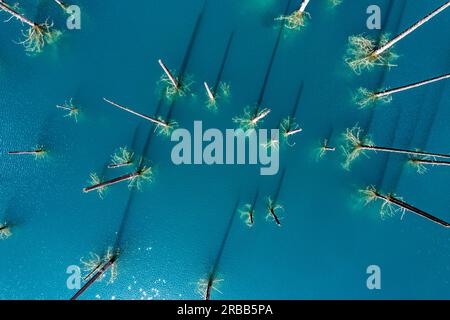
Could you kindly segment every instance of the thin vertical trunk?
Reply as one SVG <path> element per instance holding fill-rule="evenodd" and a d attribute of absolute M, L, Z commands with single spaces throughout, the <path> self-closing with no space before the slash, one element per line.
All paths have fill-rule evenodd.
<path fill-rule="evenodd" d="M 214 281 L 212 277 L 208 280 L 208 283 L 205 295 L 205 300 L 208 301 L 209 301 L 211 297 L 211 293 Z"/>
<path fill-rule="evenodd" d="M 161 59 L 159 59 L 158 62 L 168 77 L 175 88 L 179 89 L 179 83 L 172 74 Z"/>
<path fill-rule="evenodd" d="M 206 83 L 208 82 L 204 82 L 204 85 L 207 92 L 208 96 L 212 103 L 213 102 L 215 101 L 215 97 L 208 84 Z"/>
<path fill-rule="evenodd" d="M 270 212 L 275 221 L 278 226 L 281 226 L 281 223 L 275 212 L 276 211 L 272 208 L 270 208 Z"/>

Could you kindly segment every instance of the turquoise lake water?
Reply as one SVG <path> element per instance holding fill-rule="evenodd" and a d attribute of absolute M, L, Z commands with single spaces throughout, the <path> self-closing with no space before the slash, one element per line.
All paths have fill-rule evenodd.
<path fill-rule="evenodd" d="M 396 95 L 390 104 L 359 111 L 352 101 L 352 94 L 358 87 L 377 88 L 394 87 L 443 74 L 450 70 L 449 9 L 396 45 L 398 67 L 388 70 L 379 69 L 356 76 L 343 62 L 349 35 L 364 33 L 377 37 L 381 31 L 366 29 L 367 7 L 373 3 L 381 7 L 383 31 L 394 35 L 442 4 L 444 0 L 346 0 L 334 9 L 324 0 L 312 0 L 308 6 L 312 18 L 308 26 L 299 32 L 283 32 L 273 56 L 279 32 L 273 19 L 285 11 L 288 0 L 189 0 L 111 2 L 76 0 L 81 9 L 82 30 L 66 30 L 58 43 L 37 56 L 28 56 L 19 44 L 22 26 L 16 20 L 0 24 L 0 222 L 11 223 L 13 236 L 0 242 L 0 299 L 69 299 L 76 291 L 67 289 L 67 266 L 80 265 L 80 259 L 94 252 L 101 254 L 117 243 L 120 249 L 117 280 L 108 286 L 105 280 L 91 286 L 82 299 L 201 299 L 195 284 L 215 269 L 221 293 L 213 291 L 212 299 L 349 299 L 450 298 L 450 231 L 411 213 L 381 219 L 378 205 L 362 206 L 357 191 L 369 185 L 401 196 L 404 200 L 445 220 L 450 220 L 449 169 L 436 166 L 423 176 L 407 165 L 405 156 L 377 154 L 359 158 L 348 172 L 342 168 L 342 133 L 357 123 L 369 133 L 377 145 L 449 153 L 450 84 L 445 81 Z M 295 118 L 304 131 L 292 139 L 296 146 L 280 148 L 280 173 L 276 176 L 260 176 L 258 166 L 174 166 L 170 156 L 173 145 L 169 138 L 154 135 L 151 124 L 102 102 L 103 96 L 148 115 L 170 113 L 182 127 L 192 128 L 194 120 L 202 120 L 204 128 L 235 128 L 232 118 L 262 97 L 262 105 L 273 110 L 261 127 L 276 128 L 281 119 L 293 113 L 300 86 L 303 85 Z M 130 191 L 125 184 L 111 187 L 102 201 L 96 194 L 82 193 L 92 171 L 111 179 L 130 171 L 104 169 L 113 151 L 126 145 L 155 165 L 155 181 L 139 191 Z M 193 76 L 195 97 L 179 98 L 172 107 L 159 99 L 157 84 L 162 72 L 157 60 L 162 57 L 170 68 Z M 206 110 L 203 81 L 216 82 L 231 33 L 233 37 L 221 79 L 231 85 L 232 97 L 215 113 Z M 57 27 L 64 30 L 66 16 L 53 1 L 23 1 L 23 14 L 40 22 L 51 16 Z M 276 194 L 285 169 L 277 201 L 285 207 L 281 229 L 266 219 L 265 198 Z M 234 210 L 252 201 L 258 190 L 254 227 L 248 228 Z M 366 268 L 372 264 L 381 267 L 382 290 L 368 290 Z M 77 124 L 54 106 L 72 98 L 82 112 Z M 8 151 L 34 148 L 41 144 L 49 151 L 47 158 L 36 160 L 29 156 L 9 156 Z M 326 137 L 339 150 L 316 162 L 314 151 Z M 273 59 L 263 95 L 262 91 L 272 55 Z M 290 0 L 289 13 L 301 2 Z"/>

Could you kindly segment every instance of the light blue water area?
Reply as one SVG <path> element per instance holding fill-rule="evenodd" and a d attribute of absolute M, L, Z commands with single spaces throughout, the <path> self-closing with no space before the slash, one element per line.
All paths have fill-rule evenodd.
<path fill-rule="evenodd" d="M 263 128 L 276 128 L 280 120 L 293 112 L 299 88 L 303 84 L 296 117 L 304 131 L 294 138 L 295 147 L 282 147 L 280 175 L 262 178 L 256 166 L 174 166 L 169 155 L 174 144 L 164 137 L 152 135 L 152 125 L 102 102 L 103 96 L 148 115 L 171 115 L 183 127 L 192 129 L 194 120 L 203 120 L 204 128 L 235 128 L 231 119 L 258 101 L 279 32 L 273 19 L 285 11 L 287 0 L 163 1 L 107 2 L 76 0 L 82 11 L 82 30 L 66 30 L 62 39 L 39 56 L 27 56 L 19 44 L 21 25 L 14 20 L 0 27 L 0 220 L 12 224 L 13 236 L 0 242 L 0 299 L 69 299 L 75 292 L 66 287 L 66 268 L 92 252 L 102 254 L 118 241 L 121 253 L 117 262 L 119 276 L 113 284 L 95 283 L 81 298 L 92 299 L 200 299 L 195 285 L 215 268 L 221 294 L 214 291 L 212 299 L 407 298 L 449 298 L 448 265 L 450 260 L 448 230 L 409 213 L 381 220 L 378 206 L 362 207 L 357 189 L 374 184 L 384 192 L 393 192 L 412 204 L 445 220 L 450 220 L 449 181 L 450 171 L 444 167 L 431 168 L 427 174 L 419 175 L 407 165 L 405 156 L 375 154 L 358 159 L 349 172 L 342 169 L 341 133 L 358 122 L 378 145 L 449 153 L 449 84 L 443 82 L 396 95 L 390 105 L 378 105 L 376 109 L 358 110 L 352 102 L 352 92 L 361 86 L 373 89 L 399 86 L 448 72 L 450 11 L 446 11 L 397 45 L 399 66 L 388 71 L 377 69 L 357 77 L 343 62 L 349 35 L 364 33 L 377 37 L 379 31 L 366 29 L 367 7 L 374 3 L 381 7 L 384 31 L 394 35 L 444 2 L 440 0 L 420 1 L 407 0 L 345 1 L 334 9 L 324 0 L 312 0 L 307 8 L 313 18 L 302 32 L 283 32 L 262 97 L 262 106 L 273 109 L 263 124 Z M 110 178 L 129 172 L 125 169 L 105 170 L 111 154 L 120 146 L 128 146 L 155 166 L 155 181 L 140 192 L 128 190 L 125 184 L 111 187 L 103 201 L 95 194 L 82 194 L 92 171 Z M 157 61 L 160 57 L 176 73 L 184 68 L 196 80 L 193 91 L 197 96 L 178 99 L 171 110 L 167 101 L 161 104 L 156 85 L 162 73 Z M 234 35 L 221 80 L 231 84 L 232 98 L 215 113 L 206 110 L 203 82 L 215 83 L 229 38 Z M 24 14 L 40 22 L 50 16 L 61 30 L 65 28 L 65 15 L 51 0 L 23 2 Z M 277 201 L 284 206 L 282 228 L 266 220 L 265 197 L 276 194 L 282 171 L 286 169 Z M 250 230 L 235 211 L 235 205 L 251 202 L 258 189 L 255 224 Z M 382 290 L 371 291 L 366 288 L 366 267 L 377 264 L 382 270 Z M 64 113 L 54 107 L 71 98 L 82 109 L 78 123 L 63 117 Z M 40 144 L 50 151 L 46 159 L 7 155 L 8 151 L 34 148 Z M 325 137 L 339 149 L 319 162 L 315 161 L 314 150 Z M 289 13 L 301 2 L 291 0 Z"/>

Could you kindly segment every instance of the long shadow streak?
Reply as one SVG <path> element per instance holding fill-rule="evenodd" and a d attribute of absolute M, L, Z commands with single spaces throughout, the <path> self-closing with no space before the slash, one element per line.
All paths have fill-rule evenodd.
<path fill-rule="evenodd" d="M 178 76 L 180 80 L 181 85 L 182 85 L 185 75 L 188 64 L 189 63 L 192 52 L 192 50 L 194 46 L 201 23 L 205 9 L 206 5 L 206 1 L 203 6 L 201 11 L 198 16 L 189 42 L 187 50 L 183 59 L 183 60 Z M 167 121 L 169 121 L 172 117 L 173 111 L 175 107 L 176 103 L 176 99 L 170 104 L 168 115 L 167 113 Z"/>
<path fill-rule="evenodd" d="M 369 108 L 369 114 L 365 128 L 369 129 L 373 124 L 377 102 L 374 102 L 374 105 Z M 389 69 L 385 68 L 381 72 L 379 80 L 376 85 L 377 90 L 382 87 L 386 80 Z M 401 21 L 404 14 L 405 9 L 406 5 L 406 1 L 404 0 L 403 0 L 400 15 L 397 20 L 397 22 L 394 28 L 394 29 L 397 33 L 399 30 Z M 387 18 L 386 20 L 390 19 L 391 17 L 394 1 L 395 0 L 393 0 L 389 2 L 389 4 Z M 381 41 L 381 37 L 384 31 L 384 30 L 385 29 L 381 30 L 378 37 L 379 37 L 379 41 Z"/>
<path fill-rule="evenodd" d="M 297 113 L 297 112 L 300 102 L 303 91 L 304 86 L 304 82 L 302 80 L 296 97 L 293 109 L 291 115 L 292 118 L 295 118 Z"/>
<path fill-rule="evenodd" d="M 378 176 L 377 182 L 375 185 L 379 187 L 383 186 L 385 181 L 387 177 L 386 176 L 388 165 L 390 159 L 390 155 L 388 154 L 384 154 L 382 159 L 382 163 L 380 166 L 381 170 L 379 175 Z M 395 117 L 395 121 L 391 122 L 396 124 L 395 125 L 395 126 L 391 136 L 390 141 L 395 141 L 396 134 L 396 130 L 395 129 L 398 125 L 401 118 L 400 116 L 400 112 L 396 111 Z"/>
<path fill-rule="evenodd" d="M 234 218 L 238 208 L 240 199 L 239 201 L 239 198 L 234 204 L 232 213 L 228 222 L 227 227 L 225 231 L 224 236 L 220 245 L 217 256 L 216 256 L 213 267 L 210 274 L 210 279 L 214 279 L 216 277 L 219 264 L 223 254 L 224 249 L 230 233 L 231 228 L 233 224 Z"/>
<path fill-rule="evenodd" d="M 279 181 L 277 187 L 273 196 L 273 202 L 276 203 L 278 199 L 283 183 L 285 176 L 286 170 L 284 167 L 281 173 Z"/>
<path fill-rule="evenodd" d="M 261 106 L 265 93 L 272 68 L 279 46 L 281 39 L 282 34 L 285 28 L 284 23 L 280 28 L 277 37 L 272 53 L 266 72 L 263 83 L 257 102 L 257 106 L 255 112 L 255 116 L 258 114 L 260 106 Z M 286 7 L 284 15 L 288 14 L 291 1 L 292 0 L 289 0 Z"/>
<path fill-rule="evenodd" d="M 229 38 L 225 52 L 219 71 L 218 75 L 215 82 L 213 89 L 213 92 L 216 93 L 220 82 L 222 78 L 226 63 L 228 59 L 229 54 L 233 38 L 234 38 L 234 32 L 232 32 Z"/>

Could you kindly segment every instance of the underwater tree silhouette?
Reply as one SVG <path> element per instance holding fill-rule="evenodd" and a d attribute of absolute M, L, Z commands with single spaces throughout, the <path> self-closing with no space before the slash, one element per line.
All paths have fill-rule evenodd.
<path fill-rule="evenodd" d="M 366 205 L 376 200 L 381 200 L 382 202 L 380 213 L 382 217 L 388 216 L 392 216 L 398 213 L 410 212 L 436 223 L 446 228 L 450 228 L 450 223 L 447 222 L 430 214 L 419 209 L 405 202 L 400 198 L 392 194 L 383 194 L 378 191 L 375 187 L 370 186 L 365 189 L 360 190 L 360 192 L 364 198 Z"/>
<path fill-rule="evenodd" d="M 111 277 L 108 283 L 113 282 L 117 276 L 117 261 L 121 253 L 121 248 L 124 247 L 124 231 L 126 228 L 131 210 L 134 194 L 133 190 L 129 194 L 119 227 L 115 237 L 114 245 L 108 249 L 106 255 L 102 258 L 95 254 L 91 254 L 91 259 L 82 263 L 88 267 L 89 272 L 84 279 L 89 281 L 70 299 L 72 300 L 76 300 L 91 286 L 97 281 L 101 280 L 110 269 L 111 271 Z M 145 154 L 148 147 L 149 138 L 153 135 L 151 130 L 144 145 L 142 154 Z M 134 133 L 132 146 L 134 147 L 138 130 L 136 129 Z M 143 158 L 142 156 L 137 166 L 140 167 L 143 165 Z"/>
<path fill-rule="evenodd" d="M 269 62 L 263 81 L 262 87 L 257 101 L 256 106 L 252 107 L 248 106 L 244 108 L 243 114 L 232 119 L 239 127 L 245 131 L 247 130 L 256 128 L 263 119 L 270 114 L 271 110 L 272 109 L 266 108 L 261 109 L 262 104 L 268 83 L 272 69 L 274 61 L 278 51 L 282 35 L 285 27 L 283 24 L 279 29 Z M 286 8 L 285 12 L 288 12 L 291 0 L 289 0 Z"/>
<path fill-rule="evenodd" d="M 286 169 L 283 169 L 280 175 L 279 181 L 274 194 L 273 193 L 273 197 L 271 196 L 267 197 L 266 201 L 267 203 L 267 211 L 266 220 L 272 219 L 275 222 L 277 226 L 281 227 L 281 218 L 278 212 L 280 211 L 284 211 L 284 207 L 278 203 L 278 200 L 279 196 L 283 183 L 285 177 Z"/>
<path fill-rule="evenodd" d="M 407 155 L 412 156 L 425 156 L 441 158 L 450 159 L 450 155 L 444 154 L 426 152 L 411 150 L 392 148 L 377 146 L 366 136 L 364 136 L 364 132 L 359 126 L 355 126 L 352 128 L 347 129 L 343 135 L 346 141 L 346 145 L 342 147 L 345 157 L 345 162 L 344 160 L 343 167 L 348 170 L 349 170 L 352 163 L 355 160 L 361 155 L 367 155 L 367 151 L 377 152 L 394 153 Z"/>
<path fill-rule="evenodd" d="M 230 85 L 226 82 L 222 82 L 222 78 L 226 63 L 227 62 L 231 46 L 234 36 L 234 32 L 232 32 L 228 40 L 223 59 L 222 60 L 217 77 L 212 88 L 209 85 L 205 80 L 204 85 L 207 94 L 207 98 L 206 105 L 208 109 L 216 111 L 218 107 L 218 102 L 230 97 L 231 93 Z"/>
<path fill-rule="evenodd" d="M 196 42 L 198 34 L 203 18 L 207 2 L 205 1 L 201 10 L 197 17 L 186 51 L 184 55 L 182 63 L 180 69 L 178 73 L 178 80 L 182 83 L 188 81 L 188 83 L 192 82 L 189 76 L 186 72 L 189 62 L 191 57 L 192 51 Z M 166 119 L 171 119 L 174 112 L 177 100 L 175 99 L 171 99 L 168 113 L 167 114 Z"/>
<path fill-rule="evenodd" d="M 359 88 L 357 93 L 355 97 L 355 102 L 360 108 L 364 108 L 368 106 L 372 106 L 377 101 L 381 101 L 387 103 L 392 102 L 392 95 L 401 92 L 416 88 L 430 84 L 436 82 L 450 78 L 450 73 L 442 75 L 411 84 L 391 89 L 381 90 L 383 91 L 372 92 L 364 88 Z"/>
<path fill-rule="evenodd" d="M 58 30 L 54 28 L 53 22 L 47 20 L 42 23 L 36 23 L 27 18 L 23 15 L 17 11 L 16 6 L 12 6 L 8 4 L 2 0 L 0 3 L 0 12 L 2 11 L 6 12 L 10 14 L 12 18 L 19 20 L 23 24 L 28 25 L 29 29 L 25 31 L 21 31 L 25 39 L 20 42 L 24 47 L 27 52 L 34 53 L 38 53 L 42 52 L 44 47 L 49 44 L 56 42 L 60 37 L 62 33 Z"/>
<path fill-rule="evenodd" d="M 450 6 L 450 1 L 448 1 L 420 20 L 418 21 L 395 37 L 391 39 L 386 35 L 383 35 L 379 44 L 377 44 L 374 40 L 362 35 L 353 36 L 349 37 L 349 47 L 345 61 L 355 73 L 359 74 L 365 70 L 369 70 L 377 66 L 386 66 L 391 67 L 395 66 L 393 63 L 399 56 L 392 51 L 394 45 L 406 37 Z"/>
<path fill-rule="evenodd" d="M 239 211 L 240 215 L 240 217 L 245 223 L 248 227 L 253 227 L 254 224 L 255 212 L 256 203 L 259 196 L 259 190 L 257 189 L 251 203 L 247 203 L 243 205 Z"/>
<path fill-rule="evenodd" d="M 274 20 L 279 21 L 281 21 L 286 28 L 292 30 L 300 30 L 301 28 L 306 26 L 308 21 L 311 17 L 309 13 L 306 9 L 310 1 L 311 0 L 302 0 L 300 7 L 291 14 L 289 15 L 284 14 Z"/>

